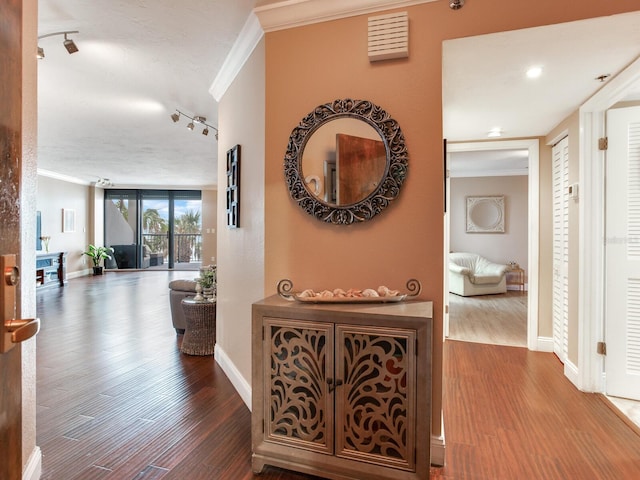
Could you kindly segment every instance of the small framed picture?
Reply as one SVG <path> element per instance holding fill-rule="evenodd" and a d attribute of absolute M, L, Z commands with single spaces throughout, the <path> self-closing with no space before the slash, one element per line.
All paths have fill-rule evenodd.
<path fill-rule="evenodd" d="M 239 228 L 240 224 L 240 154 L 241 150 L 240 145 L 236 145 L 227 152 L 226 164 L 227 168 L 226 201 L 227 225 L 230 228 Z"/>
<path fill-rule="evenodd" d="M 62 209 L 62 229 L 63 233 L 71 233 L 75 232 L 75 210 L 71 209 Z"/>

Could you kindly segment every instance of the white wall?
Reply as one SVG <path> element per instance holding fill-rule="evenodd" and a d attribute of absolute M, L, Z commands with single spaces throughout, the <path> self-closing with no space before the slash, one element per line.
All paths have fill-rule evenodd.
<path fill-rule="evenodd" d="M 251 365 L 251 303 L 264 298 L 265 190 L 265 130 L 265 43 L 263 38 L 249 58 L 221 100 L 219 107 L 219 122 L 220 128 L 218 157 L 225 160 L 227 151 L 238 143 L 241 147 L 240 166 L 240 228 L 231 229 L 226 226 L 226 200 L 225 195 L 226 161 L 218 161 L 218 176 L 221 186 L 218 193 L 217 278 L 217 321 L 216 358 L 221 364 L 248 406 L 250 405 Z"/>
<path fill-rule="evenodd" d="M 528 215 L 528 176 L 502 176 L 498 177 L 451 178 L 451 198 L 450 225 L 451 231 L 450 250 L 454 252 L 470 252 L 479 254 L 494 262 L 503 263 L 515 260 L 527 273 Z M 485 196 L 504 195 L 505 199 L 505 233 L 466 233 L 466 196 Z"/>
<path fill-rule="evenodd" d="M 50 236 L 49 252 L 67 252 L 67 276 L 71 278 L 88 273 L 91 266 L 88 257 L 82 255 L 89 242 L 89 226 L 93 221 L 93 213 L 90 209 L 90 187 L 44 176 L 38 174 L 37 197 L 37 210 L 41 211 L 41 234 Z M 70 209 L 75 211 L 75 232 L 62 232 L 62 213 L 63 209 Z"/>

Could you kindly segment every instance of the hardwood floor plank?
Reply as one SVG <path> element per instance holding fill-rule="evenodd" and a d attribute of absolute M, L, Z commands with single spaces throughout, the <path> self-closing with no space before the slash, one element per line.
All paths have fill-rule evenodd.
<path fill-rule="evenodd" d="M 218 480 L 309 480 L 315 477 L 267 466 L 260 476 L 251 472 L 250 412 L 212 356 L 198 357 L 179 353 L 180 340 L 171 326 L 167 283 L 175 277 L 192 278 L 193 272 L 126 272 L 70 280 L 67 287 L 38 292 L 38 314 L 43 324 L 37 342 L 37 443 L 43 451 L 43 480 L 213 479 Z M 563 374 L 563 366 L 553 354 L 527 351 L 527 349 L 447 340 L 445 344 L 444 415 L 446 442 L 446 468 L 431 468 L 431 478 L 440 480 L 593 479 L 640 479 L 640 439 L 598 395 L 579 392 Z"/>
<path fill-rule="evenodd" d="M 528 297 L 526 293 L 510 291 L 504 294 L 487 295 L 464 297 L 450 293 L 448 297 L 449 301 L 449 338 L 455 340 L 511 346 L 527 346 L 527 309 Z"/>

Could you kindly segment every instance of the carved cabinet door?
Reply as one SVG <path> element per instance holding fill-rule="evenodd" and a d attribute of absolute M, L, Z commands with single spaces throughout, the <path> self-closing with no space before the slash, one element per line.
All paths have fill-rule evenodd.
<path fill-rule="evenodd" d="M 342 325 L 336 325 L 336 381 L 341 384 L 335 391 L 335 416 L 336 456 L 412 471 L 415 471 L 416 359 L 416 331 L 412 330 Z"/>
<path fill-rule="evenodd" d="M 263 344 L 264 364 L 264 441 L 271 442 L 337 456 L 352 460 L 415 472 L 416 358 L 416 330 L 352 325 L 339 325 L 273 318 L 264 318 L 265 338 Z"/>
<path fill-rule="evenodd" d="M 329 384 L 333 379 L 334 332 L 332 324 L 301 321 L 292 321 L 275 318 L 264 318 L 265 338 L 263 343 L 264 361 L 264 383 L 265 441 L 274 442 L 323 453 L 332 454 L 334 450 L 333 420 L 333 396 L 329 390 Z"/>

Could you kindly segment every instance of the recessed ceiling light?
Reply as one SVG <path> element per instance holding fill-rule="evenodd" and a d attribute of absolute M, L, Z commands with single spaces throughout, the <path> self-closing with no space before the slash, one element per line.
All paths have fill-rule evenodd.
<path fill-rule="evenodd" d="M 487 136 L 490 138 L 501 137 L 503 132 L 501 128 L 502 127 L 494 127 L 488 132 Z"/>
<path fill-rule="evenodd" d="M 540 77 L 542 73 L 542 68 L 538 66 L 534 66 L 529 68 L 526 73 L 527 77 L 532 79 Z"/>

